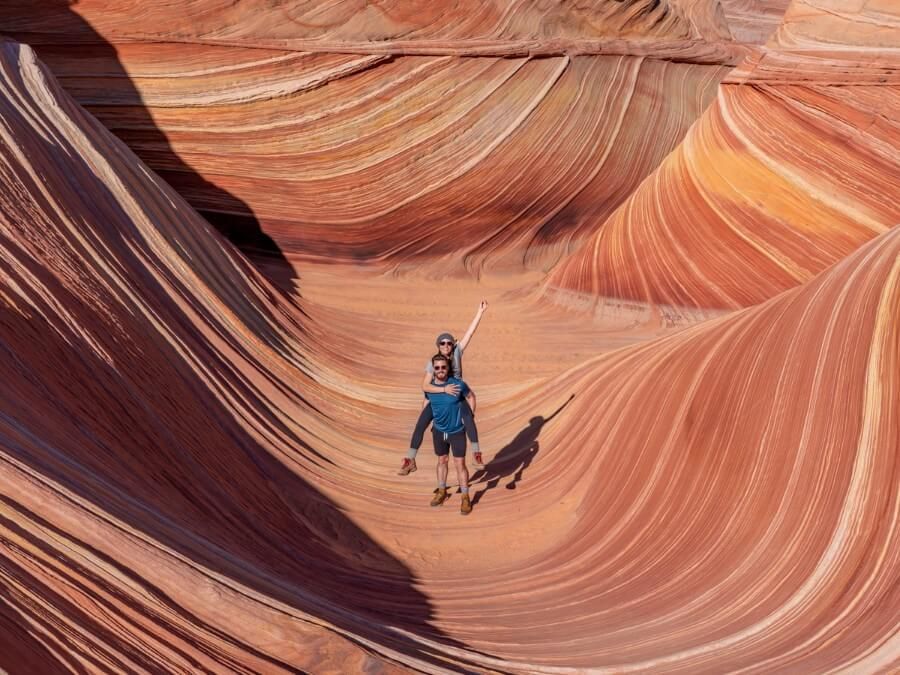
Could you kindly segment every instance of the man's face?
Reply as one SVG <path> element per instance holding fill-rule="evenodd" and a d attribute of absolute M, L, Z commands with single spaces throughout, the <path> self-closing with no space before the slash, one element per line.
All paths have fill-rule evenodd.
<path fill-rule="evenodd" d="M 433 366 L 435 381 L 439 382 L 443 382 L 447 380 L 449 373 L 449 367 L 446 361 L 438 360 L 433 362 L 432 366 Z"/>

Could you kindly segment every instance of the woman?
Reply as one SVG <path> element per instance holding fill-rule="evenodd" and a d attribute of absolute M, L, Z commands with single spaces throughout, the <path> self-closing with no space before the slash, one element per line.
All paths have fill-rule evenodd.
<path fill-rule="evenodd" d="M 451 334 L 443 333 L 437 337 L 436 344 L 440 354 L 450 358 L 451 376 L 462 379 L 462 356 L 476 330 L 487 307 L 487 301 L 482 301 L 469 327 L 461 340 L 457 344 Z M 423 408 L 415 427 L 407 454 L 403 460 L 398 475 L 404 476 L 417 470 L 415 459 L 424 437 L 424 432 L 434 419 L 431 407 L 426 397 Z M 462 402 L 462 418 L 466 434 L 472 446 L 475 468 L 483 468 L 482 454 L 478 442 L 478 434 L 474 419 L 474 411 L 465 398 Z M 430 359 L 426 366 L 422 384 L 423 392 L 458 394 L 458 386 L 450 384 L 447 388 L 434 386 L 432 382 L 434 373 Z"/>

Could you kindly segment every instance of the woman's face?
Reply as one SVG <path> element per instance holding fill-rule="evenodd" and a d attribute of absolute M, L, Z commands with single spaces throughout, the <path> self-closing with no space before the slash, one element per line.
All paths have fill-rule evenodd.
<path fill-rule="evenodd" d="M 439 343 L 439 352 L 447 357 L 451 352 L 453 347 L 452 341 L 444 340 Z"/>

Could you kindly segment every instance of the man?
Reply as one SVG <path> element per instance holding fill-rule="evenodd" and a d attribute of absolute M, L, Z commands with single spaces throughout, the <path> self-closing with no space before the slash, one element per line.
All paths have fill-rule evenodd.
<path fill-rule="evenodd" d="M 462 380 L 449 376 L 450 361 L 448 357 L 439 353 L 432 358 L 432 366 L 434 374 L 433 382 L 434 386 L 445 390 L 439 393 L 426 392 L 433 414 L 432 435 L 435 452 L 438 458 L 437 469 L 438 486 L 431 501 L 431 506 L 440 506 L 449 496 L 447 488 L 448 465 L 449 455 L 452 454 L 457 477 L 462 495 L 460 510 L 461 515 L 468 515 L 472 510 L 468 482 L 468 472 L 465 461 L 467 439 L 462 418 L 462 401 L 465 397 L 472 409 L 476 407 L 475 395 Z M 455 389 L 455 393 L 447 393 L 448 387 L 451 392 Z"/>

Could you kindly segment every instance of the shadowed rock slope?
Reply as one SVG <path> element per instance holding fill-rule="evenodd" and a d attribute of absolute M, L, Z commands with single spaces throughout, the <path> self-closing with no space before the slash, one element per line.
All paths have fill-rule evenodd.
<path fill-rule="evenodd" d="M 404 563 L 385 551 L 304 478 L 302 466 L 327 466 L 330 462 L 307 443 L 313 434 L 298 420 L 315 409 L 303 392 L 313 388 L 302 367 L 300 309 L 273 303 L 275 295 L 253 269 L 182 200 L 61 90 L 27 46 L 0 42 L 2 289 L 2 367 L 0 439 L 3 472 L 0 580 L 4 621 L 17 630 L 1 634 L 0 665 L 15 672 L 187 669 L 270 671 L 301 668 L 365 669 L 367 643 L 375 638 L 386 659 L 398 647 L 410 666 L 435 660 L 397 627 L 435 638 L 440 633 L 429 628 L 430 607 Z"/>
<path fill-rule="evenodd" d="M 431 671 L 565 672 L 584 668 L 676 672 L 809 669 L 872 672 L 897 667 L 898 489 L 900 230 L 887 231 L 833 267 L 762 305 L 610 352 L 589 329 L 561 330 L 565 316 L 520 293 L 502 298 L 502 340 L 485 340 L 472 365 L 483 377 L 488 468 L 474 477 L 478 505 L 470 519 L 426 506 L 429 477 L 393 478 L 399 425 L 415 408 L 408 375 L 419 337 L 388 317 L 401 313 L 409 295 L 380 292 L 378 305 L 335 299 L 342 288 L 315 284 L 328 270 L 308 268 L 309 298 L 285 301 L 180 198 L 70 99 L 25 46 L 2 43 L 2 348 L 0 447 L 2 565 L 3 666 L 14 671 L 204 669 L 233 671 L 411 669 Z M 395 372 L 380 369 L 365 351 L 411 354 Z M 506 366 L 531 368 L 527 381 L 511 381 L 509 368 L 485 369 L 493 353 Z M 541 357 L 519 366 L 518 344 Z"/>
<path fill-rule="evenodd" d="M 839 53 L 800 53 L 774 41 L 732 73 L 705 114 L 657 169 L 638 156 L 649 177 L 622 178 L 617 205 L 584 204 L 596 213 L 539 240 L 546 217 L 457 226 L 456 243 L 420 222 L 373 231 L 284 227 L 299 247 L 349 238 L 334 260 L 296 256 L 297 292 L 282 294 L 174 190 L 73 99 L 27 45 L 0 43 L 0 666 L 13 673 L 140 671 L 285 672 L 893 672 L 899 667 L 900 487 L 900 229 L 896 228 L 896 126 L 890 50 L 859 41 Z M 394 475 L 422 398 L 417 386 L 436 331 L 463 327 L 482 296 L 491 306 L 466 356 L 488 465 L 472 475 L 475 511 L 461 519 L 456 495 L 441 509 L 428 508 L 435 459 L 424 450 L 414 475 Z M 547 69 L 574 91 L 617 85 L 637 96 L 642 74 L 661 69 L 691 85 L 696 109 L 721 76 L 632 55 L 507 60 L 415 57 L 425 73 L 434 68 Z M 551 107 L 542 132 L 583 134 L 571 149 L 601 138 L 610 157 L 623 137 L 638 154 L 655 153 L 627 123 L 639 113 L 599 94 L 611 107 L 592 121 L 554 127 Z M 499 163 L 495 186 L 521 191 L 524 172 L 555 169 L 528 180 L 554 200 L 580 193 L 564 162 L 545 152 Z M 455 203 L 495 208 L 474 181 Z M 794 35 L 803 34 L 809 1 L 788 11 Z M 411 67 L 404 57 L 379 63 L 378 69 Z M 478 280 L 455 274 L 467 264 L 483 272 Z M 507 119 L 500 113 L 484 119 L 483 133 Z M 535 269 L 563 257 L 548 276 Z"/>

